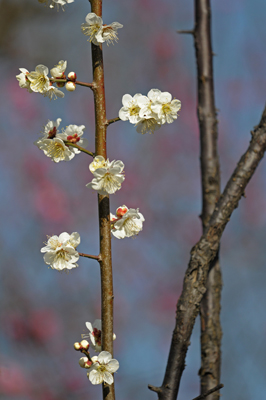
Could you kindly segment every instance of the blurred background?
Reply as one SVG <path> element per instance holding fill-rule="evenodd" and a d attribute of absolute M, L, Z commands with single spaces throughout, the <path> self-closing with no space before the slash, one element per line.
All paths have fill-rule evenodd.
<path fill-rule="evenodd" d="M 68 60 L 67 72 L 76 71 L 78 80 L 92 82 L 90 46 L 80 28 L 91 8 L 88 0 L 77 0 L 58 13 L 33 0 L 1 0 L 0 5 L 0 69 L 2 78 L 1 101 L 1 269 L 0 398 L 19 400 L 56 400 L 101 399 L 101 386 L 92 386 L 78 364 L 79 354 L 73 350 L 73 343 L 80 340 L 80 335 L 87 332 L 84 322 L 100 318 L 100 286 L 98 263 L 92 260 L 80 259 L 79 268 L 67 274 L 51 270 L 44 262 L 40 250 L 48 235 L 78 231 L 81 236 L 80 252 L 98 254 L 97 193 L 84 186 L 93 178 L 87 167 L 92 160 L 85 154 L 78 155 L 70 162 L 53 163 L 33 144 L 48 120 L 62 119 L 61 128 L 70 124 L 85 125 L 90 150 L 94 151 L 94 110 L 92 92 L 88 88 L 78 87 L 74 93 L 66 92 L 64 99 L 52 100 L 20 88 L 15 77 L 21 67 L 32 71 L 40 63 L 51 69 L 60 60 Z M 152 88 L 168 91 L 182 102 L 180 116 L 174 124 L 165 125 L 153 134 L 139 135 L 131 123 L 119 121 L 108 128 L 108 157 L 125 161 L 126 178 L 121 190 L 111 197 L 111 211 L 124 204 L 133 208 L 139 208 L 145 217 L 144 229 L 136 239 L 113 240 L 115 331 L 114 354 L 121 364 L 116 377 L 117 400 L 152 400 L 158 397 L 147 389 L 147 384 L 160 385 L 163 379 L 175 317 L 175 305 L 181 292 L 184 273 L 189 259 L 189 251 L 201 236 L 201 199 L 199 157 L 199 134 L 196 115 L 196 70 L 192 37 L 175 33 L 179 29 L 191 29 L 194 24 L 193 2 L 184 0 L 114 0 L 103 4 L 104 23 L 121 22 L 125 27 L 118 31 L 119 43 L 104 47 L 104 59 L 107 112 L 108 119 L 117 117 L 123 94 L 147 93 Z M 266 227 L 266 163 L 262 161 L 224 233 L 221 246 L 221 262 L 224 282 L 221 317 L 223 328 L 222 397 L 236 400 L 260 400 L 266 389 L 265 373 L 266 361 L 266 315 L 265 311 L 266 259 L 265 245 Z M 212 2 L 213 41 L 216 105 L 219 110 L 219 146 L 222 189 L 250 140 L 250 131 L 259 122 L 266 98 L 266 45 L 265 0 Z M 199 394 L 199 378 L 197 374 L 200 367 L 199 325 L 197 321 L 188 353 L 179 398 L 189 400 Z"/>

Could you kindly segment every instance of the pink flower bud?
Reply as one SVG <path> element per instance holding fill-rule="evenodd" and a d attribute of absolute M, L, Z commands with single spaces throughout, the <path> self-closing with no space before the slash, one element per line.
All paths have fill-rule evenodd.
<path fill-rule="evenodd" d="M 73 82 L 75 82 L 77 78 L 76 73 L 74 72 L 70 72 L 68 75 L 68 79 Z"/>

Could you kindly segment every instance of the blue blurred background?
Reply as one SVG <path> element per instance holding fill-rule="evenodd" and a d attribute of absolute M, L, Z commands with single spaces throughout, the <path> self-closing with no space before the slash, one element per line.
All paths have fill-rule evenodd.
<path fill-rule="evenodd" d="M 80 28 L 91 8 L 88 0 L 77 0 L 60 13 L 45 7 L 36 0 L 1 0 L 0 4 L 1 108 L 1 269 L 0 398 L 19 400 L 71 400 L 101 398 L 101 386 L 92 386 L 78 364 L 79 354 L 74 351 L 73 344 L 86 331 L 85 322 L 100 318 L 99 266 L 94 260 L 80 259 L 79 268 L 67 274 L 48 269 L 40 252 L 47 235 L 78 231 L 82 239 L 78 251 L 98 255 L 97 194 L 84 186 L 92 179 L 88 167 L 91 159 L 82 153 L 67 163 L 54 164 L 33 144 L 48 119 L 62 118 L 62 127 L 72 124 L 85 125 L 90 150 L 94 151 L 94 110 L 92 92 L 83 86 L 55 101 L 19 88 L 15 75 L 19 74 L 18 67 L 33 71 L 36 65 L 43 64 L 51 68 L 62 59 L 68 61 L 67 73 L 75 70 L 80 81 L 92 82 L 90 46 Z M 189 259 L 189 251 L 201 235 L 201 199 L 199 157 L 199 136 L 196 114 L 196 74 L 193 42 L 190 36 L 176 34 L 177 29 L 191 29 L 194 24 L 193 2 L 166 0 L 114 0 L 103 4 L 104 23 L 119 22 L 125 26 L 118 32 L 119 43 L 104 47 L 106 99 L 108 119 L 117 117 L 123 94 L 146 93 L 152 88 L 168 91 L 183 103 L 176 123 L 164 126 L 153 134 L 140 135 L 129 122 L 117 122 L 108 128 L 108 157 L 125 161 L 126 178 L 121 190 L 111 197 L 111 211 L 122 205 L 140 209 L 146 219 L 143 230 L 136 239 L 113 240 L 114 289 L 115 293 L 115 340 L 114 356 L 121 362 L 116 378 L 117 399 L 152 400 L 157 396 L 146 388 L 148 384 L 161 385 L 164 374 L 174 322 L 176 302 L 181 292 L 184 273 Z M 222 381 L 225 386 L 221 393 L 226 398 L 237 400 L 261 400 L 266 390 L 265 367 L 266 316 L 265 311 L 266 259 L 265 246 L 266 224 L 266 166 L 263 160 L 246 191 L 246 195 L 233 215 L 222 239 L 221 258 L 224 285 L 222 299 L 223 348 Z M 223 187 L 249 142 L 251 129 L 259 122 L 266 98 L 266 42 L 266 1 L 225 0 L 213 3 L 213 38 L 216 104 L 219 111 L 219 146 Z M 199 394 L 199 378 L 197 374 L 200 367 L 199 325 L 197 320 L 188 354 L 179 399 L 189 400 Z"/>

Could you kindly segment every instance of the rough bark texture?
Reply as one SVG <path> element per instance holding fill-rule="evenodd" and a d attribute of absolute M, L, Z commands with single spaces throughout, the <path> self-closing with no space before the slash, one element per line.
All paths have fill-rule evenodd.
<path fill-rule="evenodd" d="M 177 304 L 176 317 L 176 324 L 173 333 L 167 365 L 164 380 L 162 386 L 158 388 L 150 386 L 150 389 L 156 391 L 160 400 L 175 400 L 177 397 L 181 378 L 185 365 L 185 359 L 196 317 L 199 311 L 200 303 L 205 292 L 210 263 L 214 260 L 218 251 L 221 237 L 226 225 L 230 219 L 231 214 L 238 205 L 239 200 L 244 194 L 245 188 L 263 156 L 266 149 L 266 109 L 265 107 L 260 123 L 252 133 L 252 138 L 246 153 L 242 156 L 217 203 L 205 231 L 200 240 L 192 249 L 189 264 L 185 274 L 182 292 Z"/>
<path fill-rule="evenodd" d="M 213 212 L 217 200 L 220 194 L 220 171 L 217 147 L 218 123 L 216 116 L 214 89 L 212 55 L 211 30 L 211 15 L 210 0 L 195 0 L 195 26 L 193 34 L 196 53 L 198 84 L 198 116 L 200 132 L 201 154 L 202 200 L 202 212 L 201 216 L 203 229 L 205 233 L 209 219 Z M 200 307 L 201 331 L 201 367 L 199 372 L 201 383 L 201 395 L 219 384 L 220 378 L 221 352 L 221 343 L 222 331 L 220 323 L 220 304 L 222 284 L 222 280 L 218 254 L 210 265 L 206 286 L 206 291 L 202 299 Z M 208 396 L 206 400 L 218 400 L 220 396 L 218 390 Z"/>
<path fill-rule="evenodd" d="M 102 330 L 102 350 L 110 352 L 113 356 L 113 285 L 112 270 L 111 247 L 110 212 L 109 196 L 102 195 L 98 195 L 99 224 L 100 242 L 100 247 L 101 287 L 101 298 L 102 302 L 101 306 Z M 100 155 L 107 159 L 106 142 L 106 131 L 107 127 L 106 122 L 105 92 L 102 47 L 92 44 L 93 83 L 93 87 L 95 111 L 95 156 Z M 103 385 L 103 400 L 115 400 L 114 385 Z M 102 17 L 102 0 L 90 0 L 91 4 L 91 11 Z"/>

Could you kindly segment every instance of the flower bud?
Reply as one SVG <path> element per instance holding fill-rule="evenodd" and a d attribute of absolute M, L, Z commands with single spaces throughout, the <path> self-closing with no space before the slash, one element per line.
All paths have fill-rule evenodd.
<path fill-rule="evenodd" d="M 89 342 L 87 340 L 83 340 L 80 342 L 80 346 L 84 349 L 87 350 L 89 347 Z"/>
<path fill-rule="evenodd" d="M 117 339 L 116 338 L 116 335 L 117 334 L 113 333 L 113 340 Z"/>
<path fill-rule="evenodd" d="M 74 82 L 68 81 L 65 86 L 66 88 L 66 90 L 70 91 L 74 91 L 76 88 L 76 84 Z"/>
<path fill-rule="evenodd" d="M 75 82 L 77 78 L 77 76 L 75 72 L 70 72 L 68 75 L 68 79 L 73 82 Z"/>
<path fill-rule="evenodd" d="M 87 361 L 89 361 L 87 357 L 81 357 L 79 361 L 79 365 L 83 368 L 86 368 L 86 366 L 85 366 Z"/>
<path fill-rule="evenodd" d="M 82 348 L 81 344 L 79 342 L 75 342 L 74 345 L 74 349 L 78 351 Z"/>
<path fill-rule="evenodd" d="M 65 86 L 65 82 L 56 82 L 56 86 L 59 87 L 64 87 Z"/>

